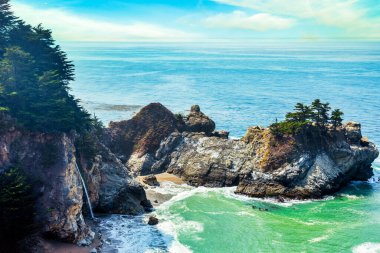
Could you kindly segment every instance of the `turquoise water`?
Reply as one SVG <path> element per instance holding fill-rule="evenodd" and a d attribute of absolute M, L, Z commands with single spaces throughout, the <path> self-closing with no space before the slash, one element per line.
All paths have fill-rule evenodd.
<path fill-rule="evenodd" d="M 303 203 L 282 205 L 255 200 L 245 200 L 230 198 L 219 192 L 212 192 L 196 193 L 185 199 L 175 202 L 167 209 L 157 212 L 168 220 L 176 220 L 176 215 L 180 213 L 180 223 L 186 226 L 186 222 L 194 222 L 198 223 L 198 229 L 178 230 L 178 238 L 181 243 L 188 246 L 194 252 L 204 253 L 213 252 L 313 252 L 380 252 L 380 217 L 379 213 L 380 199 L 380 184 L 371 184 L 353 183 L 335 197 L 326 200 Z M 268 211 L 262 211 L 258 208 L 264 208 Z M 368 251 L 376 249 L 378 251 Z"/>
<path fill-rule="evenodd" d="M 363 133 L 376 143 L 380 143 L 380 130 L 378 126 L 380 93 L 380 45 L 369 43 L 354 44 L 336 43 L 332 44 L 257 45 L 231 46 L 212 45 L 116 44 L 68 44 L 64 48 L 76 66 L 77 81 L 72 85 L 72 93 L 82 100 L 85 107 L 105 122 L 128 118 L 142 106 L 152 102 L 160 102 L 175 112 L 186 112 L 192 104 L 200 104 L 202 110 L 215 120 L 219 129 L 229 130 L 232 136 L 242 136 L 248 126 L 269 124 L 289 111 L 297 101 L 308 103 L 318 97 L 345 111 L 345 119 L 360 121 L 363 127 Z M 171 201 L 156 211 L 162 222 L 157 231 L 143 226 L 137 229 L 138 238 L 134 244 L 127 243 L 134 234 L 127 234 L 121 226 L 120 217 L 108 220 L 115 232 L 114 236 L 125 242 L 118 252 L 226 252 L 230 253 L 249 252 L 380 252 L 380 183 L 376 182 L 353 183 L 337 195 L 320 201 L 282 205 L 239 197 L 220 189 L 214 190 L 193 189 L 184 191 L 186 197 Z M 252 206 L 265 208 L 269 211 L 262 211 Z M 380 163 L 376 161 L 375 166 L 379 167 Z"/>

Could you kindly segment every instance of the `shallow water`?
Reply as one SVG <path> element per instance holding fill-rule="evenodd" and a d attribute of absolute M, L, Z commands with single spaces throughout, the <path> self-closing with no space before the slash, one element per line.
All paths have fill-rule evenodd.
<path fill-rule="evenodd" d="M 345 113 L 345 119 L 362 122 L 363 133 L 376 143 L 380 143 L 380 130 L 378 126 L 380 93 L 380 45 L 371 43 L 339 44 L 292 45 L 282 46 L 274 45 L 226 46 L 215 45 L 113 44 L 67 44 L 64 48 L 75 64 L 77 80 L 72 84 L 72 93 L 82 100 L 85 107 L 105 121 L 127 119 L 142 106 L 152 102 L 160 102 L 175 112 L 186 112 L 192 104 L 200 104 L 202 110 L 216 121 L 217 128 L 229 130 L 232 136 L 242 136 L 249 125 L 267 125 L 283 116 L 297 102 L 310 103 L 315 97 L 330 102 L 332 107 L 342 109 Z M 380 252 L 380 183 L 366 183 L 353 183 L 336 196 L 322 201 L 281 205 L 265 201 L 254 200 L 234 195 L 231 189 L 177 189 L 175 199 L 158 208 L 157 214 L 162 221 L 156 229 L 141 224 L 142 216 L 137 218 L 114 216 L 102 222 L 112 239 L 109 244 L 124 252 L 251 252 Z M 260 211 L 260 207 L 269 210 Z"/>

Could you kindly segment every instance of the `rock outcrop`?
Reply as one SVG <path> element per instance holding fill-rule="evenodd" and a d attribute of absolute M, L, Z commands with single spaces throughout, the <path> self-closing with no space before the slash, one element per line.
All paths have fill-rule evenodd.
<path fill-rule="evenodd" d="M 105 142 L 110 149 L 132 172 L 135 176 L 142 175 L 156 174 L 164 171 L 169 160 L 169 155 L 181 140 L 181 132 L 202 132 L 208 135 L 219 135 L 223 138 L 228 138 L 228 132 L 224 131 L 214 132 L 215 124 L 211 119 L 201 112 L 199 106 L 196 105 L 192 106 L 189 115 L 185 117 L 177 117 L 170 111 L 160 103 L 152 103 L 145 107 L 130 120 L 118 122 L 111 122 L 107 131 L 109 136 Z"/>
<path fill-rule="evenodd" d="M 335 192 L 351 180 L 368 180 L 372 175 L 371 163 L 375 160 L 379 153 L 374 144 L 369 142 L 362 146 L 360 125 L 350 122 L 337 131 L 331 130 L 323 134 L 313 128 L 296 136 L 277 138 L 271 135 L 269 130 L 257 127 L 249 129 L 246 136 L 241 140 L 228 140 L 215 137 L 209 137 L 203 134 L 183 134 L 181 143 L 171 155 L 171 161 L 168 166 L 168 171 L 180 176 L 189 183 L 197 186 L 201 185 L 213 187 L 232 186 L 238 185 L 236 192 L 255 197 L 279 196 L 294 198 L 316 198 Z"/>
<path fill-rule="evenodd" d="M 173 119 L 168 110 L 158 107 L 165 112 L 166 117 L 154 117 L 157 104 L 153 104 L 138 114 L 138 120 L 132 119 L 135 127 L 139 128 L 138 122 L 146 122 L 144 116 L 148 117 L 149 121 L 159 125 L 159 129 L 167 129 L 164 135 L 151 128 L 143 128 L 138 136 L 149 134 L 149 138 L 154 140 L 154 147 L 148 152 L 133 152 L 126 162 L 132 169 L 135 175 L 143 175 L 159 173 L 165 171 L 176 174 L 190 184 L 197 186 L 203 185 L 210 187 L 237 186 L 236 192 L 256 197 L 277 196 L 296 198 L 317 198 L 335 192 L 351 180 L 368 180 L 372 174 L 371 164 L 378 155 L 378 151 L 374 144 L 361 136 L 361 124 L 350 122 L 337 129 L 330 128 L 323 130 L 315 126 L 307 127 L 297 134 L 278 137 L 273 136 L 268 128 L 252 127 L 247 130 L 247 134 L 241 140 L 234 140 L 228 139 L 228 132 L 213 132 L 215 128 L 214 122 L 200 112 L 199 106 L 193 106 L 189 116 L 184 118 L 185 128 Z M 114 139 L 118 139 L 118 135 L 115 131 Z M 132 124 L 127 121 L 124 125 Z M 157 145 L 159 139 L 161 144 Z M 161 120 L 167 118 L 171 120 Z"/>

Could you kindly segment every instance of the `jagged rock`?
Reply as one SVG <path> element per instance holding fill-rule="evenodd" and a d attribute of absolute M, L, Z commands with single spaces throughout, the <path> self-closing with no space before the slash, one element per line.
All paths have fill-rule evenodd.
<path fill-rule="evenodd" d="M 159 222 L 159 220 L 154 216 L 150 216 L 148 221 L 148 225 L 157 225 Z"/>
<path fill-rule="evenodd" d="M 168 166 L 168 172 L 178 175 L 190 184 L 197 186 L 202 185 L 210 187 L 232 186 L 238 185 L 236 192 L 255 197 L 278 196 L 294 198 L 303 198 L 320 197 L 338 190 L 351 180 L 368 180 L 372 175 L 371 164 L 379 154 L 374 144 L 368 141 L 363 146 L 355 139 L 361 136 L 360 125 L 350 123 L 335 131 L 335 130 L 324 133 L 315 128 L 311 128 L 296 136 L 289 136 L 278 139 L 270 134 L 268 129 L 257 127 L 249 128 L 245 137 L 240 140 L 228 140 L 214 137 L 210 137 L 205 134 L 183 133 L 180 145 L 172 152 L 170 162 Z"/>
<path fill-rule="evenodd" d="M 185 121 L 186 127 L 186 131 L 193 132 L 199 132 L 212 133 L 215 129 L 215 124 L 213 120 L 212 120 L 203 113 L 200 111 L 200 107 L 197 105 L 193 105 L 189 114 L 186 118 Z"/>
<path fill-rule="evenodd" d="M 160 185 L 155 175 L 149 175 L 147 176 L 146 176 L 142 179 L 143 183 L 144 183 L 150 186 L 158 186 Z"/>
<path fill-rule="evenodd" d="M 361 129 L 361 124 L 356 122 L 349 122 L 345 124 L 346 136 L 349 141 L 354 144 L 358 143 L 361 139 L 362 138 Z"/>
<path fill-rule="evenodd" d="M 129 159 L 132 154 L 141 157 L 145 154 L 154 154 L 159 147 L 161 142 L 171 134 L 176 131 L 178 122 L 174 114 L 161 104 L 159 103 L 152 103 L 145 107 L 130 120 L 118 122 L 112 122 L 109 124 L 110 142 L 108 145 L 113 153 L 114 153 L 125 162 Z"/>
<path fill-rule="evenodd" d="M 202 185 L 210 187 L 238 186 L 236 192 L 256 197 L 277 196 L 296 198 L 320 197 L 338 190 L 350 180 L 366 180 L 372 176 L 371 164 L 378 155 L 375 145 L 367 140 L 362 138 L 360 124 L 351 122 L 337 129 L 330 127 L 324 130 L 315 125 L 310 125 L 295 135 L 279 137 L 273 136 L 268 128 L 254 127 L 248 128 L 246 135 L 240 140 L 229 140 L 226 133 L 214 133 L 215 123 L 201 112 L 199 106 L 193 106 L 189 115 L 184 122 L 187 128 L 185 132 L 181 132 L 172 114 L 160 104 L 151 104 L 140 112 L 131 122 L 115 123 L 111 124 L 114 142 L 116 146 L 132 145 L 133 152 L 129 154 L 126 163 L 134 175 L 145 175 L 159 173 L 166 171 L 177 175 L 192 185 L 198 186 Z M 124 137 L 127 130 L 132 132 L 134 142 L 128 142 Z M 146 125 L 148 122 L 164 131 L 157 131 Z M 130 129 L 132 125 L 139 130 Z M 122 155 L 127 153 L 118 153 L 118 156 Z"/>
<path fill-rule="evenodd" d="M 171 161 L 168 167 L 168 172 L 176 174 L 190 184 L 196 186 L 221 187 L 226 186 L 235 185 L 239 182 L 240 172 L 235 169 L 238 168 L 243 171 L 248 160 L 253 160 L 251 151 L 247 149 L 245 144 L 241 141 L 224 139 L 216 137 L 210 137 L 203 133 L 183 133 L 182 137 L 183 139 L 181 143 L 171 155 Z"/>
<path fill-rule="evenodd" d="M 93 233 L 85 223 L 82 215 L 83 195 L 82 185 L 77 171 L 75 167 L 76 160 L 74 155 L 75 149 L 72 141 L 66 134 L 43 134 L 23 132 L 15 129 L 0 134 L 0 165 L 3 170 L 14 165 L 23 170 L 32 182 L 39 182 L 33 184 L 33 190 L 38 197 L 36 201 L 36 223 L 42 225 L 41 232 L 62 240 L 70 242 L 91 241 Z"/>
<path fill-rule="evenodd" d="M 166 166 L 170 160 L 170 155 L 173 150 L 179 145 L 182 140 L 182 135 L 178 132 L 174 132 L 163 140 L 157 150 L 154 154 L 148 153 L 144 154 L 142 157 L 137 154 L 132 154 L 130 158 L 127 163 L 128 166 L 131 170 L 134 175 L 145 175 L 161 173 L 166 170 Z"/>
<path fill-rule="evenodd" d="M 94 160 L 89 168 L 83 170 L 85 175 L 86 181 L 89 186 L 89 190 L 94 209 L 98 212 L 105 213 L 132 214 L 139 214 L 149 210 L 152 206 L 146 196 L 143 186 L 134 179 L 126 166 L 105 146 L 99 143 L 98 150 L 99 154 Z M 85 168 L 87 163 L 82 163 Z"/>

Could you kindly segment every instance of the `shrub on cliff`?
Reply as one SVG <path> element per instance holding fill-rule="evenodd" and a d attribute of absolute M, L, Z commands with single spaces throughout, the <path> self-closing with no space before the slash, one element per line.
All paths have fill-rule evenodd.
<path fill-rule="evenodd" d="M 34 208 L 34 199 L 32 194 L 31 187 L 22 171 L 16 168 L 12 168 L 0 174 L 0 248 L 0 252 L 15 252 L 17 247 L 16 242 L 21 239 L 29 233 L 30 233 L 33 228 Z"/>
<path fill-rule="evenodd" d="M 44 29 L 41 25 L 34 27 L 26 24 L 13 15 L 7 0 L 0 0 L 0 35 L 1 39 L 0 46 L 0 108 L 16 119 L 19 124 L 31 130 L 47 132 L 68 132 L 72 130 L 82 131 L 91 125 L 90 115 L 79 105 L 77 100 L 70 94 L 68 85 L 70 81 L 74 80 L 74 66 L 67 58 L 66 54 L 55 43 L 50 30 Z"/>

